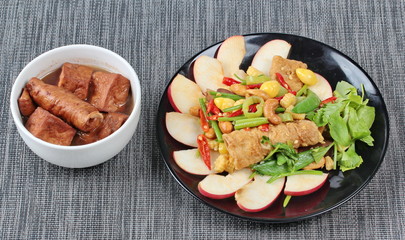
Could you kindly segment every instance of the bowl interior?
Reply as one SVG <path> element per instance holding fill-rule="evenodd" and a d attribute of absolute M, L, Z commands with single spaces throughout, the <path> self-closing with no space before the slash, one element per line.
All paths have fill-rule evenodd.
<path fill-rule="evenodd" d="M 372 135 L 375 140 L 373 148 L 361 143 L 356 144 L 357 151 L 365 160 L 359 168 L 343 173 L 339 171 L 331 172 L 328 183 L 315 193 L 300 197 L 293 197 L 286 208 L 282 208 L 283 195 L 269 208 L 261 212 L 255 213 L 244 212 L 236 204 L 234 198 L 223 200 L 214 200 L 202 196 L 197 189 L 197 185 L 204 177 L 189 174 L 185 172 L 176 165 L 172 156 L 173 151 L 186 149 L 190 148 L 174 140 L 167 131 L 165 125 L 165 113 L 174 111 L 168 100 L 167 87 L 162 96 L 157 115 L 157 134 L 162 156 L 170 172 L 185 190 L 204 203 L 220 211 L 239 217 L 255 221 L 276 223 L 297 221 L 326 212 L 344 203 L 356 194 L 367 184 L 377 171 L 383 159 L 388 144 L 388 116 L 385 104 L 381 95 L 375 84 L 363 69 L 347 56 L 333 48 L 317 41 L 302 37 L 292 35 L 267 33 L 246 35 L 245 40 L 247 53 L 241 65 L 242 69 L 246 70 L 251 63 L 254 55 L 261 46 L 272 39 L 283 39 L 292 44 L 289 58 L 302 61 L 308 64 L 308 68 L 324 76 L 334 89 L 338 81 L 344 80 L 349 82 L 359 89 L 363 83 L 370 105 L 376 108 L 376 119 L 371 129 Z M 217 43 L 200 52 L 183 65 L 173 77 L 168 85 L 179 72 L 192 80 L 192 63 L 199 55 L 207 55 L 213 57 L 221 43 Z"/>

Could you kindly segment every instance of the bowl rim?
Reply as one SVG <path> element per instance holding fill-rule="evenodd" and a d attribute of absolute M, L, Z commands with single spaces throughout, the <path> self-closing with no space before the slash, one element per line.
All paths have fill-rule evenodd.
<path fill-rule="evenodd" d="M 270 32 L 261 32 L 259 33 L 241 34 L 243 37 L 265 35 L 282 36 L 288 37 L 301 38 L 308 41 L 312 41 L 325 47 L 330 49 L 344 57 L 347 60 L 354 65 L 365 75 L 376 90 L 376 92 L 381 98 L 381 102 L 384 118 L 386 118 L 386 124 L 384 144 L 381 154 L 381 158 L 375 166 L 372 172 L 357 189 L 334 205 L 307 215 L 285 218 L 273 218 L 263 219 L 246 216 L 242 216 L 225 210 L 211 204 L 198 196 L 181 181 L 180 177 L 176 175 L 175 171 L 163 154 L 161 138 L 159 136 L 160 129 L 159 124 L 159 114 L 161 106 L 163 102 L 163 96 L 166 94 L 169 87 L 176 75 L 183 71 L 186 65 L 191 64 L 195 61 L 198 56 L 209 49 L 221 44 L 226 38 L 223 40 L 210 45 L 206 47 L 191 57 L 187 59 L 185 63 L 181 65 L 167 82 L 163 92 L 161 94 L 156 116 L 156 131 L 160 153 L 160 155 L 164 162 L 170 173 L 183 189 L 199 201 L 208 206 L 221 212 L 246 221 L 274 224 L 275 223 L 287 223 L 296 222 L 318 216 L 337 208 L 347 202 L 365 188 L 378 171 L 384 159 L 388 146 L 389 141 L 390 123 L 387 108 L 383 97 L 378 87 L 369 75 L 360 65 L 347 55 L 333 47 L 325 43 L 306 37 L 293 34 Z"/>
<path fill-rule="evenodd" d="M 141 104 L 141 88 L 138 76 L 132 66 L 122 57 L 116 53 L 108 49 L 94 45 L 82 44 L 72 44 L 68 45 L 62 46 L 46 51 L 33 59 L 21 70 L 18 76 L 14 80 L 10 96 L 10 108 L 14 122 L 19 130 L 32 140 L 46 147 L 58 150 L 80 150 L 93 147 L 96 147 L 110 140 L 110 138 L 123 132 L 130 123 L 136 119 L 137 112 L 140 112 Z M 76 49 L 85 48 L 94 51 L 101 51 L 111 55 L 118 59 L 129 70 L 132 80 L 130 80 L 131 84 L 131 90 L 134 102 L 134 106 L 128 118 L 120 128 L 105 138 L 95 142 L 83 145 L 69 146 L 64 146 L 50 143 L 36 137 L 32 133 L 28 131 L 19 118 L 21 115 L 18 105 L 18 99 L 21 93 L 19 92 L 23 89 L 17 89 L 17 81 L 19 82 L 24 81 L 21 76 L 30 68 L 38 63 L 38 62 L 52 54 L 56 54 L 67 49 Z"/>

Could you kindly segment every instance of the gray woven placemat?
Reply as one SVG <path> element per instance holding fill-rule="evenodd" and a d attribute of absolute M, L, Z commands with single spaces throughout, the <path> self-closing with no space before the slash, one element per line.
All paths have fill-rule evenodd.
<path fill-rule="evenodd" d="M 404 45 L 405 19 L 405 4 L 403 0 L 393 1 L 304 1 L 178 1 L 16 1 L 0 1 L 0 98 L 2 105 L 0 113 L 0 239 L 294 239 L 404 239 L 405 213 L 405 157 L 402 145 L 404 141 L 405 49 Z M 160 157 L 155 134 L 154 119 L 159 99 L 167 81 L 185 61 L 200 50 L 232 35 L 257 32 L 281 32 L 305 36 L 321 41 L 338 49 L 358 62 L 372 77 L 384 96 L 390 117 L 391 133 L 389 147 L 384 162 L 374 178 L 362 192 L 341 207 L 320 216 L 297 223 L 274 225 L 249 222 L 223 214 L 200 203 L 182 189 L 167 171 Z M 115 51 L 129 61 L 137 72 L 141 80 L 143 104 L 140 123 L 136 133 L 127 147 L 116 157 L 104 164 L 92 168 L 75 170 L 62 168 L 47 163 L 30 151 L 19 136 L 13 123 L 8 106 L 11 86 L 19 71 L 31 60 L 43 52 L 56 47 L 75 43 L 94 44 Z"/>

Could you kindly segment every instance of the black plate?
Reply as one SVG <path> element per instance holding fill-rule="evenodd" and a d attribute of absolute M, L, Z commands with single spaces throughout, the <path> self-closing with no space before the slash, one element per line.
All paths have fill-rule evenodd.
<path fill-rule="evenodd" d="M 157 115 L 157 134 L 162 156 L 168 169 L 174 177 L 185 190 L 204 203 L 222 212 L 248 220 L 273 223 L 281 223 L 298 221 L 324 213 L 333 209 L 346 202 L 363 189 L 375 174 L 383 160 L 387 148 L 389 132 L 389 124 L 387 110 L 383 99 L 375 84 L 366 72 L 355 62 L 339 51 L 323 43 L 303 37 L 285 34 L 264 33 L 245 35 L 246 48 L 247 52 L 241 68 L 245 70 L 250 65 L 254 55 L 261 46 L 273 39 L 283 39 L 290 43 L 292 47 L 288 58 L 302 61 L 308 64 L 308 68 L 324 76 L 331 84 L 334 89 L 337 82 L 343 80 L 348 81 L 360 90 L 361 83 L 364 85 L 370 105 L 376 107 L 376 119 L 371 129 L 375 147 L 369 147 L 359 142 L 356 146 L 356 150 L 364 159 L 363 164 L 357 169 L 345 172 L 335 171 L 330 174 L 329 182 L 316 192 L 306 196 L 298 197 L 293 197 L 285 209 L 281 206 L 285 195 L 280 196 L 274 204 L 262 212 L 252 213 L 245 212 L 236 205 L 234 198 L 223 200 L 214 200 L 202 196 L 197 189 L 197 185 L 204 177 L 188 174 L 176 165 L 172 156 L 173 151 L 191 148 L 174 140 L 167 131 L 165 125 L 165 113 L 174 111 L 168 100 L 167 91 L 168 86 L 175 76 L 179 73 L 193 80 L 191 68 L 193 62 L 199 55 L 207 55 L 213 57 L 221 42 L 208 47 L 187 61 L 175 74 L 167 86 L 165 91 L 162 95 Z"/>

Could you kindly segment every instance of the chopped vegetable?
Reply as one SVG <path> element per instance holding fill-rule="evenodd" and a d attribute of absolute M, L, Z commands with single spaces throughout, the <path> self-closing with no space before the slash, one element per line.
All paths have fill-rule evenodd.
<path fill-rule="evenodd" d="M 223 142 L 222 135 L 222 133 L 218 125 L 218 122 L 216 121 L 212 121 L 211 123 L 212 125 L 212 129 L 213 127 L 218 142 Z"/>
<path fill-rule="evenodd" d="M 221 111 L 216 105 L 215 106 L 214 99 L 212 99 L 208 102 L 208 106 L 206 111 L 208 112 L 206 113 L 212 113 L 216 115 L 217 115 L 222 112 Z"/>
<path fill-rule="evenodd" d="M 280 116 L 280 117 L 282 121 L 283 122 L 287 122 L 292 121 L 294 120 L 291 113 L 285 112 L 286 113 L 281 113 L 277 115 Z"/>
<path fill-rule="evenodd" d="M 232 78 L 226 77 L 224 77 L 222 83 L 228 86 L 230 86 L 234 84 L 240 84 L 240 81 L 238 81 Z"/>
<path fill-rule="evenodd" d="M 234 121 L 243 119 L 247 119 L 248 118 L 242 115 L 237 115 L 239 116 L 225 117 L 220 117 L 219 116 L 218 121 Z"/>
<path fill-rule="evenodd" d="M 283 77 L 280 73 L 276 73 L 276 76 L 277 80 L 281 85 L 283 87 L 286 89 L 287 89 L 287 91 L 295 95 L 296 93 L 297 92 L 293 91 L 292 90 L 290 87 L 285 81 Z"/>
<path fill-rule="evenodd" d="M 223 109 L 223 112 L 230 112 L 241 109 L 242 108 L 242 104 L 241 104 L 227 108 Z"/>
<path fill-rule="evenodd" d="M 310 90 L 308 90 L 308 94 L 306 98 L 300 102 L 296 104 L 294 108 L 292 110 L 293 113 L 307 113 L 312 111 L 319 107 L 320 102 L 321 102 L 319 98 L 315 93 Z"/>
<path fill-rule="evenodd" d="M 237 130 L 245 128 L 256 127 L 260 125 L 267 124 L 269 123 L 267 119 L 268 118 L 262 117 L 258 117 L 256 118 L 250 118 L 237 120 L 236 119 L 234 128 Z"/>
<path fill-rule="evenodd" d="M 203 160 L 207 167 L 211 170 L 210 152 L 210 147 L 209 149 L 208 141 L 205 135 L 201 134 L 202 135 L 198 135 L 197 139 L 198 149 Z"/>
<path fill-rule="evenodd" d="M 257 96 L 252 96 L 248 98 L 243 102 L 242 110 L 244 114 L 247 118 L 253 118 L 262 116 L 263 112 L 264 100 L 261 98 Z M 249 109 L 250 105 L 258 103 L 258 105 L 256 105 L 256 109 L 258 109 L 254 112 L 249 112 Z"/>
<path fill-rule="evenodd" d="M 267 81 L 270 81 L 270 78 L 268 76 L 264 75 L 260 75 L 256 76 L 247 76 L 246 79 L 245 77 L 246 85 L 257 84 L 263 83 Z"/>
<path fill-rule="evenodd" d="M 227 93 L 221 92 L 209 91 L 207 92 L 215 98 L 219 97 L 228 98 L 236 101 L 237 100 L 242 99 L 244 98 L 238 95 Z"/>
<path fill-rule="evenodd" d="M 204 115 L 203 110 L 200 109 L 199 111 L 200 121 L 201 127 L 204 132 L 208 132 L 210 128 L 206 117 Z"/>

